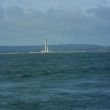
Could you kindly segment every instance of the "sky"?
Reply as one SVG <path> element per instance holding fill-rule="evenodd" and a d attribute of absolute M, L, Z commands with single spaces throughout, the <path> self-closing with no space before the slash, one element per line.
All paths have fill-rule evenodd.
<path fill-rule="evenodd" d="M 55 44 L 93 44 L 110 46 L 110 0 L 0 0 L 0 46 L 28 45 L 40 45 L 44 44 L 44 39 L 47 38 L 50 45 Z"/>

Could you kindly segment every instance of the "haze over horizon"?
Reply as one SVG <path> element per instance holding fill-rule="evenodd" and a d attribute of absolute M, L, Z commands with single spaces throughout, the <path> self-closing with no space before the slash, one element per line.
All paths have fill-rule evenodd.
<path fill-rule="evenodd" d="M 93 1 L 87 0 L 0 0 L 0 46 L 5 45 L 9 46 L 20 45 L 40 45 L 44 44 L 44 39 L 47 38 L 50 45 L 55 44 L 89 44 L 106 45 L 110 45 L 110 1 L 108 0 L 91 0 Z"/>

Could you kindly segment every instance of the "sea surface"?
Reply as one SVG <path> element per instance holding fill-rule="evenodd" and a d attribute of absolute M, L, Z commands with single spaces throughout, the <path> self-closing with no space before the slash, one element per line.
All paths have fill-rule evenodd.
<path fill-rule="evenodd" d="M 105 52 L 99 53 L 90 53 L 84 52 L 86 53 L 82 53 L 78 52 L 80 53 L 63 53 L 35 54 L 8 54 L 0 55 L 0 110 L 110 110 L 110 53 L 103 53 Z"/>

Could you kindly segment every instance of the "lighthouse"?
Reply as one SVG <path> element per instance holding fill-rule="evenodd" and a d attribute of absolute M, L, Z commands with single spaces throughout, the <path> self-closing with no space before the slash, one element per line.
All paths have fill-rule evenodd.
<path fill-rule="evenodd" d="M 44 52 L 47 53 L 48 53 L 48 46 L 47 39 L 45 39 L 45 48 Z"/>
<path fill-rule="evenodd" d="M 44 50 L 41 50 L 41 53 L 48 53 L 49 52 L 48 47 L 47 39 L 45 39 L 45 43 Z"/>

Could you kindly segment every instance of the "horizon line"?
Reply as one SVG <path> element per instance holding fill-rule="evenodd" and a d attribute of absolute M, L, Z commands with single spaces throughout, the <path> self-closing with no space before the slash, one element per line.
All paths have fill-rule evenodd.
<path fill-rule="evenodd" d="M 65 45 L 89 45 L 100 46 L 109 47 L 110 45 L 105 45 L 101 44 L 103 45 L 99 44 L 93 44 L 83 43 L 79 44 L 81 43 L 73 44 L 68 44 L 70 43 L 66 44 L 48 44 L 48 46 L 52 46 Z M 44 44 L 39 44 L 37 45 L 0 45 L 0 47 L 15 47 L 28 46 L 44 46 Z"/>

